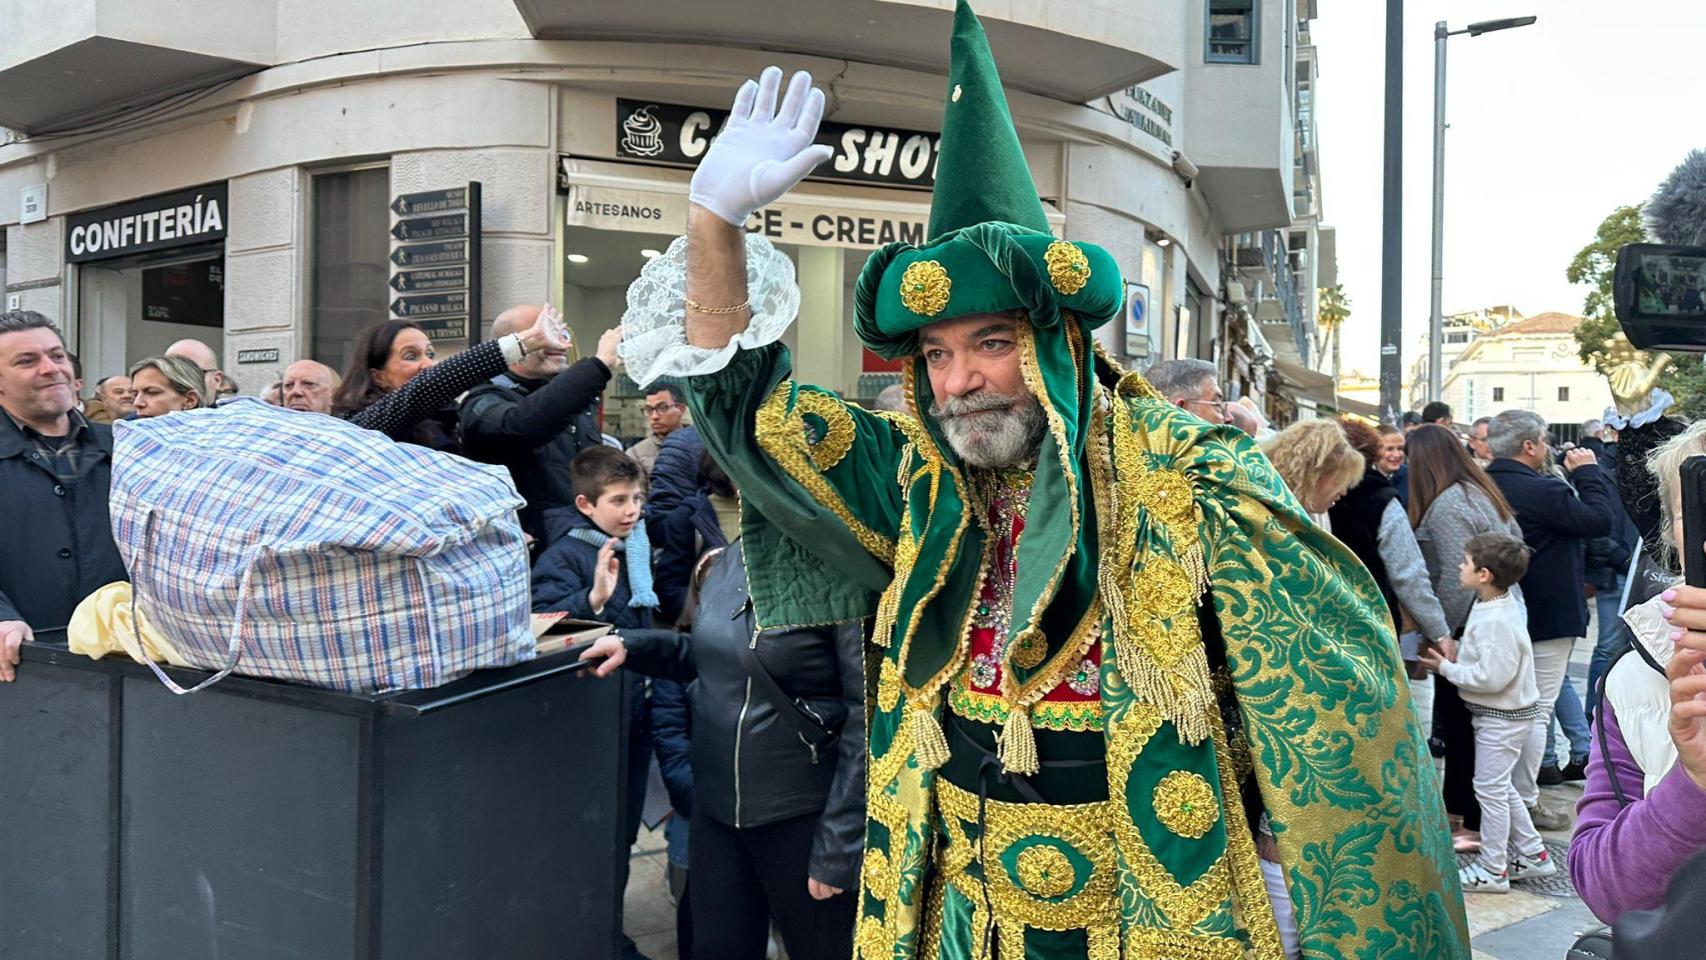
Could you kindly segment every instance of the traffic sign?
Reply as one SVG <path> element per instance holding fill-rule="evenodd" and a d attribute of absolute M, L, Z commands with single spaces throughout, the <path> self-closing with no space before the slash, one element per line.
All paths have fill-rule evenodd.
<path fill-rule="evenodd" d="M 467 268 L 462 266 L 429 269 L 400 271 L 390 279 L 390 286 L 398 292 L 452 290 L 464 289 L 467 285 Z"/>
<path fill-rule="evenodd" d="M 431 216 L 400 220 L 394 225 L 391 231 L 393 237 L 399 240 L 409 241 L 458 237 L 466 237 L 468 233 L 468 216 L 464 213 Z"/>
<path fill-rule="evenodd" d="M 452 189 L 428 191 L 404 194 L 397 196 L 391 205 L 391 211 L 402 217 L 406 217 L 449 210 L 461 209 L 467 207 L 467 190 L 464 186 Z"/>
<path fill-rule="evenodd" d="M 433 319 L 417 321 L 416 325 L 425 333 L 430 341 L 467 340 L 467 317 L 462 317 Z"/>
<path fill-rule="evenodd" d="M 468 243 L 465 239 L 417 244 L 398 247 L 392 251 L 390 258 L 395 265 L 407 267 L 459 264 L 467 262 L 469 258 Z"/>
<path fill-rule="evenodd" d="M 456 316 L 466 314 L 468 310 L 467 295 L 464 291 L 452 293 L 397 297 L 391 304 L 391 312 L 397 317 L 407 319 Z"/>

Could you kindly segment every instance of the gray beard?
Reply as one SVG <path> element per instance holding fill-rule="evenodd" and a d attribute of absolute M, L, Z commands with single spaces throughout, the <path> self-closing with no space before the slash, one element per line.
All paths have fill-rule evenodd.
<path fill-rule="evenodd" d="M 1019 397 L 978 393 L 934 403 L 928 411 L 941 425 L 950 446 L 961 460 L 970 466 L 989 469 L 1000 469 L 1014 467 L 1035 456 L 1047 431 L 1047 421 L 1039 401 L 1032 394 Z"/>

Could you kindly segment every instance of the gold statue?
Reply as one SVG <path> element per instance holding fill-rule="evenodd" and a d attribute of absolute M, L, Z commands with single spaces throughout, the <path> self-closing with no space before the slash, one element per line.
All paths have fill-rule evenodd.
<path fill-rule="evenodd" d="M 1651 404 L 1651 392 L 1672 362 L 1672 358 L 1666 353 L 1651 354 L 1635 349 L 1625 336 L 1620 332 L 1607 341 L 1604 366 L 1618 414 L 1628 417 L 1647 409 Z"/>

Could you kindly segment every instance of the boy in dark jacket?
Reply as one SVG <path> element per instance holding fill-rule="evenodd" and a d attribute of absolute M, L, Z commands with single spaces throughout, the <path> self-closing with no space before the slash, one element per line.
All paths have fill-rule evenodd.
<path fill-rule="evenodd" d="M 601 445 L 581 451 L 570 464 L 570 477 L 575 493 L 574 508 L 548 511 L 546 518 L 551 543 L 532 570 L 533 612 L 565 612 L 577 619 L 594 620 L 629 629 L 650 627 L 658 601 L 652 587 L 651 548 L 641 516 L 645 499 L 644 476 L 639 465 L 617 449 Z M 629 849 L 637 841 L 652 749 L 648 708 L 643 679 L 634 675 L 628 686 L 629 742 L 624 828 Z M 626 885 L 630 857 L 623 851 L 619 877 L 622 890 Z M 625 959 L 641 956 L 625 935 Z"/>

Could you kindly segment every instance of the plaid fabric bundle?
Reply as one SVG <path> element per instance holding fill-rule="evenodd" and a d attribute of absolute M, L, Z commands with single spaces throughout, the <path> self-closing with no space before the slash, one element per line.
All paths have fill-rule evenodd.
<path fill-rule="evenodd" d="M 219 672 L 195 690 L 232 671 L 343 690 L 375 692 L 436 686 L 483 667 L 514 664 L 536 654 L 529 622 L 529 567 L 516 512 L 521 503 L 507 470 L 401 443 L 330 417 L 290 411 L 240 397 L 217 408 L 116 424 L 110 502 L 115 541 L 133 580 L 136 603 L 192 664 Z"/>

